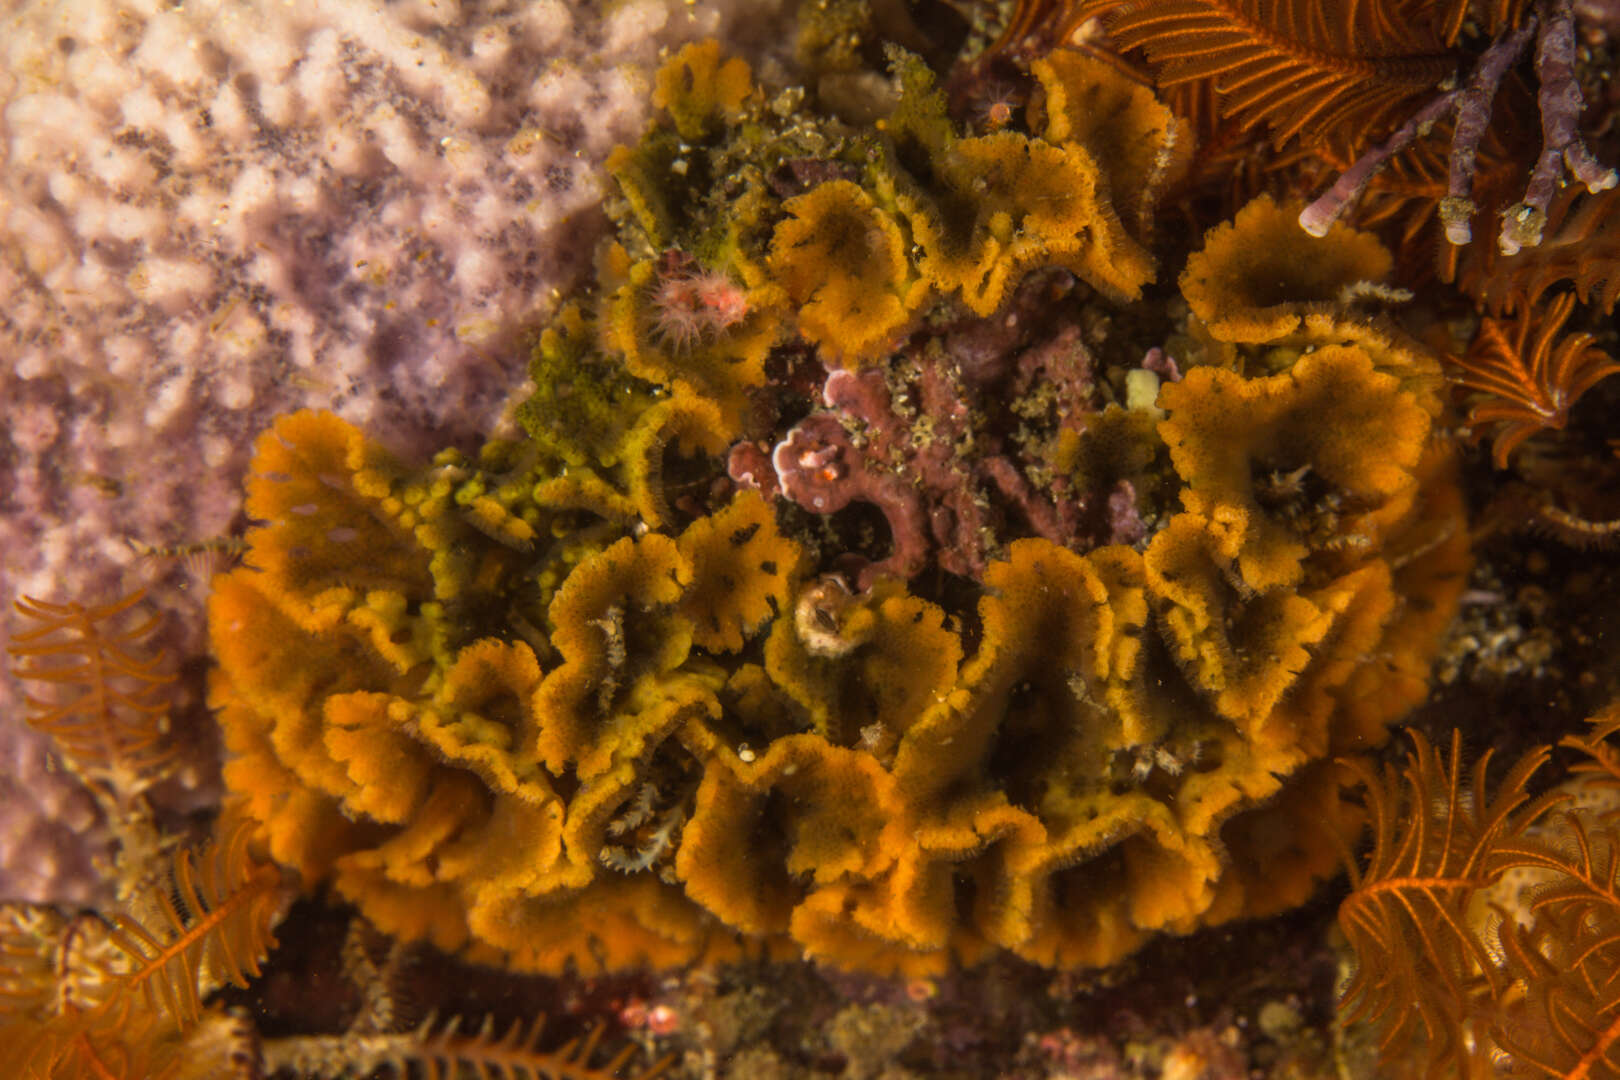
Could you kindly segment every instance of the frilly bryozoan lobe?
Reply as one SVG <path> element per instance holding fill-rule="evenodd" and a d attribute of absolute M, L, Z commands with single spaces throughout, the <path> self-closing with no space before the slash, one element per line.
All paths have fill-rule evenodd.
<path fill-rule="evenodd" d="M 1017 322 L 996 314 L 1038 269 L 1030 314 L 1060 303 L 1125 304 L 1149 281 L 1153 169 L 1175 169 L 1176 124 L 1148 95 L 1070 57 L 1035 66 L 1046 95 L 1028 130 L 962 135 L 917 60 L 896 57 L 902 102 L 880 132 L 848 137 L 846 158 L 814 159 L 814 125 L 772 117 L 740 69 L 695 46 L 658 80 L 665 120 L 614 165 L 624 197 L 618 237 L 601 254 L 595 307 L 568 304 L 534 347 L 535 392 L 517 414 L 528 437 L 407 467 L 333 415 L 284 416 L 259 442 L 250 485 L 247 565 L 220 580 L 212 597 L 213 701 L 225 731 L 235 807 L 309 887 L 325 881 L 384 931 L 525 971 L 602 970 L 769 954 L 876 972 L 929 973 L 1003 949 L 1054 968 L 1110 964 L 1151 937 L 1298 904 L 1333 867 L 1327 835 L 1356 819 L 1331 759 L 1376 745 L 1423 693 L 1427 666 L 1467 576 L 1467 535 L 1449 459 L 1430 442 L 1439 384 L 1435 361 L 1347 308 L 1338 289 L 1379 275 L 1388 255 L 1356 236 L 1272 247 L 1271 207 L 1256 205 L 1208 238 L 1203 266 L 1182 280 L 1193 308 L 1181 369 L 1115 371 L 1065 322 L 998 385 L 993 354 Z M 789 504 L 764 452 L 776 439 L 781 465 L 830 485 L 853 475 L 836 455 L 867 453 L 865 480 L 929 521 L 972 511 L 982 482 L 1044 521 L 1045 534 L 986 524 L 948 591 L 911 568 L 858 583 L 833 571 L 853 553 L 828 515 Z M 1010 437 L 960 403 L 1000 385 L 1019 430 Z M 725 186 L 703 177 L 759 177 L 785 159 L 801 162 L 799 180 Z M 883 425 L 917 407 L 933 444 Z M 706 312 L 711 323 L 684 337 L 658 322 Z M 951 349 L 990 356 L 975 373 L 945 364 Z M 804 422 L 824 438 L 795 452 L 789 426 Z M 1279 273 L 1295 284 L 1257 293 L 1256 282 Z M 908 461 L 935 473 L 928 487 L 904 472 Z"/>
<path fill-rule="evenodd" d="M 747 947 L 785 948 L 846 967 L 928 972 L 995 946 L 1058 966 L 1111 963 L 1151 934 L 1265 907 L 1276 889 L 1298 894 L 1328 868 L 1300 859 L 1300 882 L 1233 880 L 1233 851 L 1304 763 L 1357 744 L 1403 706 L 1341 699 L 1407 617 L 1386 550 L 1414 525 L 1411 507 L 1353 550 L 1272 542 L 1274 523 L 1231 502 L 1179 515 L 1141 552 L 1118 545 L 1079 555 L 1042 540 L 1020 540 L 989 569 L 977 616 L 983 638 L 970 656 L 940 608 L 895 585 L 796 612 L 803 556 L 758 496 L 745 496 L 678 533 L 619 539 L 579 559 L 532 622 L 498 611 L 526 576 L 507 548 L 421 494 L 425 476 L 394 468 L 356 432 L 333 418 L 299 413 L 265 436 L 251 487 L 250 565 L 221 580 L 211 606 L 218 671 L 213 691 L 232 755 L 227 777 L 246 815 L 260 823 L 274 856 L 313 882 L 328 879 L 384 930 L 526 969 L 599 969 L 732 956 Z M 1239 585 L 1246 551 L 1262 551 L 1271 574 L 1254 586 Z M 1388 410 L 1362 418 L 1376 442 Z M 363 537 L 375 559 L 342 555 Z M 1337 478 L 1326 449 L 1312 472 Z M 1198 410 L 1167 420 L 1197 430 Z"/>

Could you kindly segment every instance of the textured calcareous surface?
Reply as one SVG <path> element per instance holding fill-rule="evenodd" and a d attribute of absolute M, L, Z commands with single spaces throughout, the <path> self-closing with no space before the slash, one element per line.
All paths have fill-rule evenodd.
<path fill-rule="evenodd" d="M 0 595 L 87 598 L 116 585 L 135 556 L 128 540 L 163 548 L 206 541 L 232 528 L 251 437 L 278 413 L 304 405 L 330 408 L 405 448 L 489 431 L 523 370 L 515 336 L 545 313 L 587 258 L 599 223 L 600 159 L 639 130 L 646 115 L 650 68 L 665 45 L 720 30 L 732 5 L 633 0 L 604 13 L 583 0 L 524 3 L 162 3 L 63 2 L 0 4 L 0 396 L 8 412 L 0 437 Z M 0 895 L 78 898 L 85 885 L 16 878 L 10 841 L 0 862 Z M 195 653 L 201 608 L 170 593 L 172 648 Z M 22 748 L 16 684 L 0 679 L 0 733 Z M 42 835 L 22 819 L 6 835 Z M 48 800 L 29 813 L 49 819 Z"/>

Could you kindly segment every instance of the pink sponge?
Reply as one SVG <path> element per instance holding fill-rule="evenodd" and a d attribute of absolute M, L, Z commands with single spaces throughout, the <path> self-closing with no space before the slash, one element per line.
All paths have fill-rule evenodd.
<path fill-rule="evenodd" d="M 0 710 L 0 900 L 90 905 L 104 898 L 105 886 L 93 862 L 109 853 L 109 837 L 90 794 L 54 760 L 48 739 L 20 722 L 13 711 Z"/>

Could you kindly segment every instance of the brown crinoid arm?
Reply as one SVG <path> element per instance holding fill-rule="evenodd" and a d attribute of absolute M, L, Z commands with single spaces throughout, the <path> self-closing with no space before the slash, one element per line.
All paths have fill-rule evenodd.
<path fill-rule="evenodd" d="M 1156 70 L 1161 88 L 1208 79 L 1216 88 L 1223 116 L 1248 126 L 1265 125 L 1278 146 L 1298 135 L 1311 144 L 1342 135 L 1359 142 L 1395 128 L 1458 67 L 1449 47 L 1462 3 L 1430 4 L 1423 10 L 1385 0 L 1333 3 L 1322 0 L 1169 0 L 1125 5 L 1113 0 L 1094 0 L 1083 7 L 1087 13 L 1116 12 L 1107 24 L 1109 38 L 1120 51 L 1142 49 Z"/>
<path fill-rule="evenodd" d="M 1356 955 L 1356 970 L 1341 999 L 1341 1022 L 1370 1021 L 1378 1033 L 1381 1062 L 1427 1061 L 1414 1075 L 1476 1076 L 1489 1047 L 1484 1035 L 1514 988 L 1514 976 L 1496 966 L 1493 941 L 1470 913 L 1471 901 L 1510 865 L 1502 851 L 1517 850 L 1523 834 L 1566 797 L 1555 792 L 1532 798 L 1527 789 L 1532 776 L 1549 755 L 1546 747 L 1526 753 L 1491 789 L 1486 778 L 1492 754 L 1488 749 L 1469 771 L 1462 761 L 1460 733 L 1453 731 L 1449 754 L 1441 755 L 1418 733 L 1410 732 L 1414 746 L 1402 771 L 1388 765 L 1381 777 L 1361 762 L 1349 762 L 1365 784 L 1373 844 L 1363 864 L 1351 863 L 1352 891 L 1340 907 L 1339 923 Z"/>
<path fill-rule="evenodd" d="M 68 763 L 98 787 L 105 785 L 120 797 L 136 794 L 168 773 L 177 751 L 167 736 L 169 705 L 167 688 L 173 677 L 165 671 L 163 653 L 147 653 L 143 646 L 158 624 L 158 617 L 140 612 L 142 590 L 101 605 L 50 603 L 25 596 L 13 606 L 32 626 L 13 634 L 6 650 L 18 663 L 12 674 L 43 689 L 40 695 L 26 695 L 28 723 L 52 737 Z"/>
<path fill-rule="evenodd" d="M 1451 358 L 1456 383 L 1487 396 L 1471 406 L 1466 420 L 1477 436 L 1493 428 L 1493 460 L 1498 468 L 1505 468 L 1509 455 L 1526 439 L 1540 430 L 1565 428 L 1571 407 L 1591 386 L 1620 371 L 1620 365 L 1593 344 L 1595 337 L 1582 331 L 1557 337 L 1574 308 L 1575 296 L 1565 293 L 1540 313 L 1526 308 L 1511 320 L 1485 319 L 1465 355 Z"/>
<path fill-rule="evenodd" d="M 1620 704 L 1613 704 L 1592 718 L 1587 734 L 1565 736 L 1559 744 L 1588 755 L 1570 767 L 1587 797 L 1551 819 L 1542 836 L 1518 838 L 1502 845 L 1496 854 L 1501 864 L 1527 873 L 1541 882 L 1528 894 L 1525 914 L 1500 925 L 1503 964 L 1526 990 L 1523 999 L 1504 1010 L 1493 1025 L 1492 1037 L 1516 1067 L 1511 1074 L 1598 1078 L 1620 1075 L 1620 821 L 1603 808 L 1620 784 L 1620 748 L 1611 740 L 1620 728 Z"/>
<path fill-rule="evenodd" d="M 1495 315 L 1537 303 L 1544 294 L 1568 281 L 1581 302 L 1610 313 L 1620 301 L 1620 187 L 1592 195 L 1574 183 L 1555 196 L 1548 210 L 1542 242 L 1511 256 L 1503 255 L 1497 245 L 1483 244 L 1471 246 L 1457 265 L 1457 284 Z M 1522 184 L 1522 170 L 1517 170 L 1516 182 Z"/>
<path fill-rule="evenodd" d="M 1358 968 L 1342 1002 L 1342 1022 L 1371 1021 L 1380 1039 L 1381 1061 L 1393 1075 L 1430 1077 L 1523 1076 L 1589 1080 L 1620 1075 L 1620 822 L 1613 807 L 1613 791 L 1620 786 L 1620 702 L 1593 716 L 1589 733 L 1560 741 L 1586 757 L 1570 766 L 1575 778 L 1532 798 L 1528 788 L 1551 748 L 1532 749 L 1490 789 L 1485 782 L 1489 750 L 1465 776 L 1455 732 L 1448 762 L 1414 734 L 1414 751 L 1402 773 L 1388 766 L 1382 779 L 1361 765 L 1374 840 L 1365 868 L 1351 866 L 1353 890 L 1340 909 L 1340 924 L 1356 952 Z"/>

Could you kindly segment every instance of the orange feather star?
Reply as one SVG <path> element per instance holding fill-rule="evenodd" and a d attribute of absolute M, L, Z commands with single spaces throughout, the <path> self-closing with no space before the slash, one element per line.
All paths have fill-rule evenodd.
<path fill-rule="evenodd" d="M 1458 67 L 1450 47 L 1465 4 L 1442 3 L 1421 14 L 1391 0 L 1364 0 L 1358 3 L 1323 3 L 1316 0 L 1163 0 L 1153 3 L 1125 3 L 1120 0 L 1093 0 L 1082 8 L 1088 14 L 1114 13 L 1106 25 L 1110 39 L 1122 52 L 1141 48 L 1158 71 L 1160 88 L 1196 81 L 1212 81 L 1220 100 L 1222 114 L 1247 126 L 1265 124 L 1277 146 L 1298 135 L 1315 144 L 1338 131 L 1362 135 L 1393 128 Z"/>
<path fill-rule="evenodd" d="M 145 594 L 139 590 L 120 599 L 101 605 L 57 604 L 26 597 L 14 603 L 17 612 L 37 624 L 35 628 L 13 634 L 6 651 L 20 663 L 12 671 L 18 679 L 57 688 L 45 697 L 25 696 L 28 723 L 53 738 L 63 754 L 93 782 L 110 784 L 121 796 L 135 793 L 165 776 L 179 753 L 167 736 L 169 705 L 166 688 L 174 677 L 165 672 L 163 652 L 145 656 L 141 647 L 160 622 L 157 616 L 135 611 Z"/>
<path fill-rule="evenodd" d="M 1453 377 L 1456 383 L 1489 396 L 1471 407 L 1466 420 L 1477 432 L 1494 426 L 1493 461 L 1498 468 L 1505 468 L 1509 455 L 1527 438 L 1543 429 L 1563 430 L 1575 401 L 1604 378 L 1620 372 L 1620 365 L 1593 344 L 1595 336 L 1579 331 L 1554 340 L 1574 309 L 1575 296 L 1565 293 L 1552 302 L 1544 314 L 1523 310 L 1513 321 L 1485 318 L 1467 353 L 1450 359 L 1461 372 Z"/>

